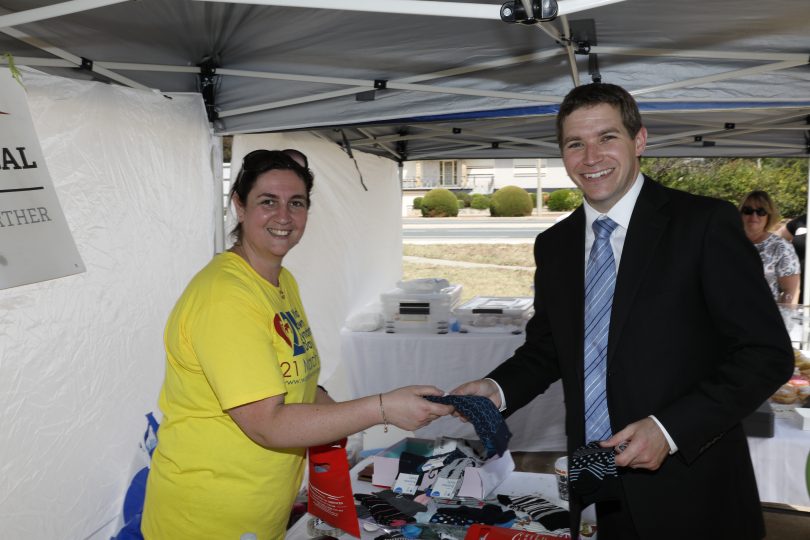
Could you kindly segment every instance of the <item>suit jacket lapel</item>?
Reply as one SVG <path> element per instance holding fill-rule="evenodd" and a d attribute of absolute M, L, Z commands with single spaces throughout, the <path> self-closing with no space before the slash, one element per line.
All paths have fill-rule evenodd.
<path fill-rule="evenodd" d="M 651 257 L 661 238 L 669 220 L 669 216 L 663 208 L 668 201 L 668 197 L 658 184 L 645 176 L 645 181 L 633 211 L 624 244 L 618 272 L 611 316 L 608 350 L 608 365 L 612 360 L 623 328 L 626 323 L 636 294 L 647 273 Z"/>
<path fill-rule="evenodd" d="M 585 240 L 585 216 L 584 207 L 580 206 L 561 226 L 569 227 L 563 236 L 566 240 L 555 247 L 555 264 L 553 278 L 559 286 L 556 290 L 559 300 L 553 303 L 556 313 L 552 316 L 561 322 L 555 326 L 556 334 L 559 338 L 559 348 L 568 352 L 563 354 L 579 360 L 572 362 L 580 379 L 582 379 L 583 371 L 582 359 L 584 352 L 584 320 Z"/>

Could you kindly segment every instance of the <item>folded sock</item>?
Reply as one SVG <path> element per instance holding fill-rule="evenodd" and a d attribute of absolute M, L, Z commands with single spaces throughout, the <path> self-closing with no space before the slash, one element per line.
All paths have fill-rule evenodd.
<path fill-rule="evenodd" d="M 362 503 L 362 505 L 369 509 L 375 521 L 382 525 L 400 526 L 405 524 L 414 522 L 415 519 L 400 512 L 393 506 L 384 500 L 374 495 L 360 494 L 354 494 L 354 498 Z"/>
<path fill-rule="evenodd" d="M 395 493 L 390 490 L 384 490 L 374 494 L 390 504 L 403 514 L 410 516 L 414 516 L 418 513 L 427 511 L 427 506 L 415 501 L 413 496 Z"/>
<path fill-rule="evenodd" d="M 525 512 L 549 531 L 553 531 L 569 527 L 569 512 L 563 508 L 556 505 L 540 497 L 532 496 L 511 497 L 504 495 L 497 495 L 498 501 L 511 508 Z"/>
<path fill-rule="evenodd" d="M 447 507 L 439 508 L 435 514 L 430 518 L 430 522 L 450 525 L 467 526 L 477 523 L 492 525 L 508 523 L 516 518 L 515 512 L 509 510 L 505 511 L 500 506 L 493 504 L 485 504 L 482 508 L 466 507 Z"/>

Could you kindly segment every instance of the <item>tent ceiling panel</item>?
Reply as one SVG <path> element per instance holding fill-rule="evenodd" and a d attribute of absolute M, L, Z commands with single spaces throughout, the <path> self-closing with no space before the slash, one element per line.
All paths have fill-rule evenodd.
<path fill-rule="evenodd" d="M 80 0 L 95 8 L 0 29 L 0 50 L 30 60 L 39 69 L 64 76 L 81 77 L 98 74 L 100 80 L 144 86 L 166 92 L 212 90 L 216 130 L 222 134 L 309 129 L 324 137 L 390 158 L 535 157 L 559 155 L 554 140 L 554 107 L 573 86 L 597 78 L 629 88 L 641 103 L 651 135 L 648 155 L 807 155 L 810 106 L 810 19 L 806 2 L 791 0 L 681 0 L 674 2 L 627 0 L 570 14 L 538 27 L 472 18 L 260 5 L 222 1 L 144 0 L 106 4 L 106 0 Z M 55 1 L 0 0 L 0 16 L 45 7 L 51 12 L 67 7 Z M 65 63 L 81 64 L 83 58 L 93 61 L 92 71 L 64 68 Z M 216 70 L 201 85 L 198 69 L 205 63 Z M 461 13 L 470 6 L 444 2 Z M 372 138 L 385 138 L 385 144 L 368 145 Z M 499 6 L 501 1 L 478 1 L 473 3 Z M 747 128 L 727 130 L 727 123 Z"/>

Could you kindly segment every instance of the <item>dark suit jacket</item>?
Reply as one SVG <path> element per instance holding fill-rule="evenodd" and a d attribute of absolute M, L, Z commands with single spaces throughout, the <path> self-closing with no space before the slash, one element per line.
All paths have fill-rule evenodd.
<path fill-rule="evenodd" d="M 792 374 L 793 358 L 790 341 L 779 313 L 763 277 L 762 264 L 751 242 L 745 237 L 738 211 L 728 203 L 669 189 L 646 178 L 633 211 L 618 270 L 609 334 L 607 396 L 613 432 L 652 414 L 664 425 L 680 450 L 666 459 L 658 471 L 619 470 L 628 507 L 641 538 L 763 538 L 764 527 L 747 443 L 740 422 L 766 400 Z M 525 405 L 557 379 L 563 378 L 569 455 L 584 443 L 583 347 L 585 211 L 581 206 L 569 217 L 538 236 L 535 245 L 535 315 L 527 325 L 526 342 L 511 357 L 488 375 L 500 384 L 505 394 L 508 414 Z M 578 527 L 581 501 L 571 500 L 572 522 Z"/>

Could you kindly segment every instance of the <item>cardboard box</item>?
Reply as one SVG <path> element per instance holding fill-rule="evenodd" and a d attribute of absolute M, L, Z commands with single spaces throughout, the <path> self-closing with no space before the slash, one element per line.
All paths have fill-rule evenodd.
<path fill-rule="evenodd" d="M 516 467 L 509 451 L 507 450 L 502 457 L 493 456 L 481 467 L 469 467 L 465 469 L 462 484 L 459 489 L 458 496 L 484 499 L 502 483 Z M 372 477 L 372 484 L 381 487 L 392 487 L 396 482 L 399 466 L 399 457 L 403 451 L 427 457 L 434 455 L 436 441 L 425 439 L 405 438 L 373 457 L 374 470 Z M 443 439 L 444 443 L 449 439 Z"/>

